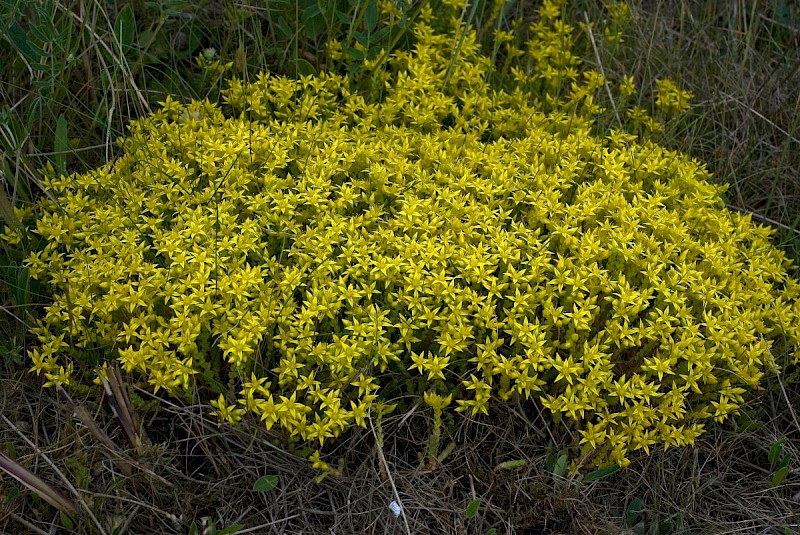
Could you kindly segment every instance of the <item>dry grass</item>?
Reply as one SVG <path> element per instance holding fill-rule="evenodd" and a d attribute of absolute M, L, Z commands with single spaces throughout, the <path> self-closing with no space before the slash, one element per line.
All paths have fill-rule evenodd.
<path fill-rule="evenodd" d="M 11 425 L 0 425 L 0 443 L 13 444 L 19 460 L 91 511 L 100 522 L 95 525 L 86 514 L 76 533 L 190 533 L 190 526 L 243 526 L 239 533 L 488 533 L 526 534 L 699 533 L 795 533 L 800 526 L 800 471 L 795 468 L 780 487 L 771 488 L 773 472 L 768 461 L 768 451 L 777 438 L 787 437 L 786 451 L 800 457 L 800 430 L 794 424 L 782 390 L 775 385 L 746 409 L 760 425 L 744 432 L 733 424 L 712 427 L 695 448 L 672 449 L 637 458 L 630 468 L 593 483 L 557 478 L 547 469 L 547 455 L 555 447 L 541 438 L 547 426 L 537 415 L 527 414 L 532 426 L 524 423 L 516 408 L 499 409 L 488 418 L 455 417 L 448 434 L 457 446 L 437 468 L 422 462 L 430 421 L 425 410 L 415 409 L 384 418 L 382 448 L 368 430 L 359 429 L 335 445 L 330 456 L 343 459 L 342 474 L 314 483 L 316 473 L 308 462 L 289 453 L 258 427 L 222 428 L 207 416 L 208 407 L 161 400 L 158 411 L 144 413 L 146 446 L 138 457 L 122 447 L 124 435 L 101 395 L 97 406 L 84 402 L 100 428 L 119 446 L 112 451 L 100 443 L 66 408 L 65 400 L 52 390 L 39 391 L 27 376 L 7 374 L 2 378 L 2 413 Z M 30 533 L 48 533 L 59 524 L 58 513 L 28 492 L 10 506 L 0 508 L 0 530 L 19 533 L 27 523 Z M 274 491 L 263 493 L 250 491 L 257 477 L 276 474 L 279 482 Z M 389 475 L 394 482 L 407 524 L 387 507 L 395 497 Z M 626 509 L 635 499 L 643 503 L 642 511 L 625 524 Z M 476 517 L 468 518 L 465 512 L 468 502 L 477 499 L 482 503 Z M 523 467 L 503 471 L 498 465 L 507 460 L 526 460 Z M 14 482 L 6 478 L 0 482 L 0 495 L 7 495 Z M 794 406 L 800 403 L 800 389 L 785 392 Z M 132 468 L 127 476 L 120 468 L 120 458 Z M 49 458 L 66 479 L 43 461 Z M 76 487 L 77 494 L 70 492 L 68 482 Z"/>

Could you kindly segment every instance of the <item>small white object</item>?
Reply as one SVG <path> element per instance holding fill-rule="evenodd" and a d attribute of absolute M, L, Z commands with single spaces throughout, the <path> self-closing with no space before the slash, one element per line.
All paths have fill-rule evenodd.
<path fill-rule="evenodd" d="M 389 507 L 393 514 L 397 517 L 399 517 L 402 511 L 402 507 L 397 501 L 394 501 L 390 502 Z"/>

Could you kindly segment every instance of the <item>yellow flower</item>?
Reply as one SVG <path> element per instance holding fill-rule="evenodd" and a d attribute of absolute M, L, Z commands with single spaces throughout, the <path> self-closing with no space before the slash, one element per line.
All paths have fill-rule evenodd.
<path fill-rule="evenodd" d="M 669 79 L 659 79 L 655 81 L 657 86 L 656 93 L 656 106 L 663 112 L 669 116 L 674 116 L 684 112 L 690 107 L 690 100 L 694 97 L 690 91 L 679 88 L 675 82 Z"/>
<path fill-rule="evenodd" d="M 587 424 L 586 429 L 580 431 L 581 438 L 580 443 L 583 444 L 588 444 L 591 448 L 595 449 L 602 445 L 606 437 L 605 425 L 601 422 L 596 424 L 591 422 Z"/>
<path fill-rule="evenodd" d="M 217 400 L 212 400 L 211 404 L 216 410 L 211 413 L 216 416 L 217 416 L 222 420 L 228 421 L 230 423 L 238 423 L 245 412 L 246 409 L 229 406 L 227 404 L 224 395 L 220 394 Z"/>
<path fill-rule="evenodd" d="M 446 380 L 443 372 L 449 363 L 450 357 L 443 357 L 435 356 L 424 361 L 424 368 L 428 373 L 428 380 L 432 380 L 435 378 Z"/>
<path fill-rule="evenodd" d="M 449 406 L 454 396 L 450 394 L 444 397 L 432 392 L 425 392 L 423 396 L 425 403 L 434 409 L 441 410 Z"/>
<path fill-rule="evenodd" d="M 325 462 L 321 460 L 321 455 L 320 450 L 315 450 L 310 457 L 309 460 L 311 459 L 313 468 L 321 472 L 326 472 L 330 469 L 329 465 Z"/>
<path fill-rule="evenodd" d="M 620 92 L 623 96 L 628 97 L 632 95 L 636 92 L 636 89 L 633 76 L 629 75 L 623 75 L 623 79 L 619 87 Z"/>

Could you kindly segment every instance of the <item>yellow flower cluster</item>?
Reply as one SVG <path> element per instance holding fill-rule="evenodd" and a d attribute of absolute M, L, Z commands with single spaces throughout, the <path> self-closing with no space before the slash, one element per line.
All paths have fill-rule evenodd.
<path fill-rule="evenodd" d="M 534 71 L 517 70 L 513 88 L 498 91 L 483 81 L 489 62 L 480 54 L 474 32 L 467 32 L 458 58 L 451 57 L 453 37 L 432 31 L 430 9 L 424 6 L 414 30 L 417 43 L 411 53 L 396 52 L 375 77 L 383 86 L 377 99 L 353 90 L 348 77 L 329 73 L 293 80 L 264 74 L 250 86 L 233 80 L 223 103 L 165 101 L 161 110 L 132 124 L 120 158 L 88 174 L 57 177 L 53 171 L 45 186 L 57 201 L 43 200 L 35 231 L 47 244 L 26 260 L 33 276 L 50 282 L 55 297 L 36 331 L 42 344 L 30 353 L 34 369 L 53 383 L 69 384 L 75 370 L 116 358 L 127 371 L 140 373 L 154 388 L 178 394 L 199 382 L 213 389 L 217 414 L 231 423 L 251 414 L 295 439 L 322 444 L 354 425 L 364 426 L 374 400 L 401 391 L 414 393 L 440 411 L 454 400 L 457 411 L 487 415 L 493 402 L 518 397 L 547 409 L 556 421 L 578 432 L 582 451 L 596 466 L 610 461 L 625 465 L 629 451 L 692 444 L 708 421 L 735 413 L 745 395 L 773 366 L 770 352 L 795 349 L 800 341 L 800 285 L 786 274 L 790 262 L 769 243 L 770 230 L 726 210 L 704 167 L 687 157 L 631 135 L 595 133 L 590 98 L 603 81 L 596 72 L 580 78 L 555 2 L 546 2 L 531 57 L 539 58 Z M 565 80 L 570 89 L 564 99 L 583 102 L 579 116 L 540 108 Z"/>
<path fill-rule="evenodd" d="M 660 79 L 655 82 L 657 87 L 656 94 L 656 107 L 667 116 L 672 116 L 680 114 L 686 111 L 690 107 L 689 103 L 693 97 L 692 93 L 688 90 L 682 89 L 673 81 L 669 79 Z"/>

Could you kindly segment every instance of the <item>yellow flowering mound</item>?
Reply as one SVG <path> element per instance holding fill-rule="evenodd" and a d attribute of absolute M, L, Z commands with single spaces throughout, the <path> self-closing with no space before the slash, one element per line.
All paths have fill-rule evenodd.
<path fill-rule="evenodd" d="M 473 415 L 488 414 L 492 404 L 518 396 L 549 411 L 558 425 L 574 429 L 591 464 L 626 463 L 628 451 L 692 444 L 708 420 L 734 414 L 745 396 L 800 341 L 800 285 L 786 274 L 790 262 L 769 243 L 770 230 L 727 210 L 702 164 L 626 132 L 598 133 L 592 118 L 605 81 L 598 72 L 579 75 L 568 49 L 570 29 L 545 9 L 526 53 L 534 67 L 514 70 L 504 91 L 483 81 L 492 62 L 480 54 L 473 32 L 466 32 L 457 59 L 452 56 L 453 35 L 435 33 L 425 7 L 415 27 L 415 50 L 364 64 L 366 90 L 355 91 L 349 77 L 326 73 L 297 81 L 265 74 L 249 86 L 233 80 L 222 103 L 165 101 L 161 110 L 132 124 L 118 159 L 86 175 L 50 176 L 35 231 L 47 244 L 26 261 L 35 277 L 48 281 L 55 296 L 37 330 L 41 345 L 30 353 L 34 368 L 52 383 L 79 383 L 79 374 L 114 359 L 158 389 L 177 395 L 198 386 L 213 394 L 217 414 L 234 423 L 249 413 L 292 438 L 320 443 L 366 421 L 372 401 L 410 393 L 439 409 L 449 405 Z"/>

